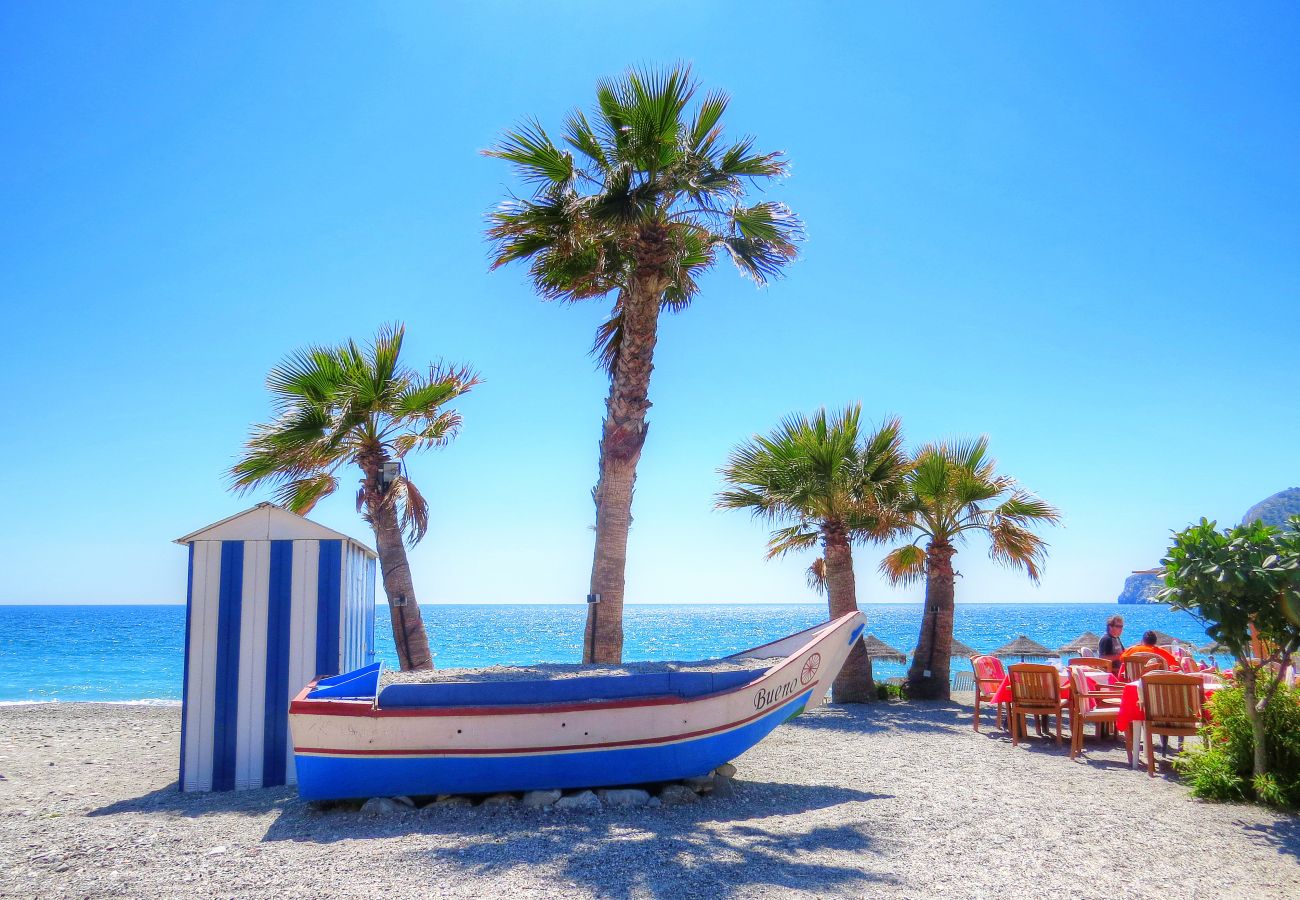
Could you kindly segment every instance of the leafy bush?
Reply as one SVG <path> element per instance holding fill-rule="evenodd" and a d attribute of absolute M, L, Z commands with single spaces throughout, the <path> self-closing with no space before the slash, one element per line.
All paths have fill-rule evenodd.
<path fill-rule="evenodd" d="M 905 699 L 904 686 L 877 681 L 876 685 L 877 700 L 900 700 Z"/>
<path fill-rule="evenodd" d="M 1212 720 L 1203 731 L 1209 747 L 1190 745 L 1175 761 L 1176 769 L 1190 781 L 1193 795 L 1203 799 L 1219 801 L 1255 800 L 1277 808 L 1300 808 L 1300 690 L 1282 685 L 1264 713 L 1266 741 L 1271 764 L 1269 774 L 1253 777 L 1254 738 L 1250 723 L 1246 716 L 1243 690 L 1238 684 L 1216 692 L 1209 704 Z M 1261 683 L 1261 693 L 1268 689 L 1269 683 Z"/>

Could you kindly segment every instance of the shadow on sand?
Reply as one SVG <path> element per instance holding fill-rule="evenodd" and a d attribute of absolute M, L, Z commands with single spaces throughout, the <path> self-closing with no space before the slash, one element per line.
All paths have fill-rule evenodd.
<path fill-rule="evenodd" d="M 196 817 L 219 813 L 231 813 L 251 815 L 261 815 L 278 810 L 289 810 L 296 806 L 307 808 L 298 798 L 295 787 L 280 787 L 238 791 L 181 793 L 177 782 L 137 797 L 117 801 L 86 813 L 91 817 L 130 813 L 168 813 L 181 816 Z"/>
<path fill-rule="evenodd" d="M 606 897 L 726 896 L 759 885 L 815 892 L 864 891 L 872 884 L 896 884 L 894 877 L 864 870 L 861 864 L 876 851 L 874 838 L 857 824 L 817 825 L 816 811 L 846 803 L 874 801 L 884 796 L 846 788 L 750 782 L 737 782 L 738 797 L 673 808 L 563 812 L 510 809 L 425 809 L 395 818 L 365 817 L 349 812 L 318 812 L 302 804 L 290 805 L 269 828 L 263 840 L 332 844 L 340 841 L 422 835 L 421 850 L 403 850 L 414 878 L 424 869 L 445 871 L 448 864 L 464 869 L 467 875 L 503 874 L 518 866 L 558 866 L 557 895 L 578 887 Z M 794 826 L 780 817 L 811 814 L 807 820 Z M 826 862 L 827 852 L 843 862 Z"/>

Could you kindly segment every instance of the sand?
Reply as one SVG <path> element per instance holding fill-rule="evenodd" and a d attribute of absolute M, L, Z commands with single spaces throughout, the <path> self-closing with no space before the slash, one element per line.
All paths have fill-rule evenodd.
<path fill-rule="evenodd" d="M 1002 732 L 969 728 L 969 708 L 956 704 L 882 704 L 869 707 L 823 707 L 784 726 L 737 761 L 736 796 L 689 806 L 577 812 L 512 808 L 427 809 L 380 816 L 314 810 L 287 788 L 220 794 L 180 794 L 175 788 L 179 709 L 90 704 L 0 706 L 0 896 L 41 897 L 511 897 L 995 897 L 1300 897 L 1300 819 L 1249 806 L 1194 802 L 1177 780 L 1128 770 L 1121 749 L 1090 750 L 1088 759 L 1070 763 L 1064 749 L 1038 739 L 1014 749 Z"/>

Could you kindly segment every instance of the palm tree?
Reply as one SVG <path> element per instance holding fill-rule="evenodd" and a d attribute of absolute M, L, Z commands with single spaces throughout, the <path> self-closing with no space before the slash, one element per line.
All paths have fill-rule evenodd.
<path fill-rule="evenodd" d="M 276 413 L 274 421 L 254 427 L 239 461 L 230 470 L 233 490 L 243 493 L 265 484 L 275 485 L 274 501 L 299 514 L 307 514 L 317 502 L 339 488 L 338 470 L 352 462 L 362 470 L 356 506 L 373 528 L 401 670 L 426 669 L 432 666 L 428 641 L 417 602 L 403 538 L 413 547 L 428 530 L 429 504 L 409 478 L 404 462 L 410 452 L 446 445 L 459 430 L 462 416 L 444 406 L 480 382 L 469 369 L 432 366 L 424 376 L 400 363 L 404 325 L 382 326 L 372 343 L 362 348 L 353 341 L 334 347 L 313 346 L 295 352 L 270 371 L 267 381 Z"/>
<path fill-rule="evenodd" d="M 925 604 L 918 642 L 908 673 L 908 696 L 920 699 L 947 699 L 954 616 L 956 544 L 972 532 L 985 532 L 990 542 L 990 556 L 995 562 L 1024 571 L 1037 584 L 1048 545 L 1029 529 L 1038 524 L 1056 524 L 1060 518 L 1058 510 L 1021 488 L 1014 478 L 996 473 L 997 461 L 989 457 L 987 437 L 958 444 L 931 444 L 919 449 L 906 479 L 906 495 L 897 510 L 914 540 L 891 551 L 882 561 L 880 569 L 893 583 L 908 583 L 926 577 Z"/>
<path fill-rule="evenodd" d="M 485 154 L 508 161 L 532 190 L 531 196 L 506 200 L 489 215 L 493 268 L 527 259 L 532 283 L 542 298 L 570 302 L 612 296 L 610 315 L 597 332 L 593 350 L 611 379 L 600 443 L 599 475 L 593 494 L 596 510 L 594 555 L 589 590 L 601 600 L 588 608 L 584 661 L 620 662 L 625 569 L 636 470 L 646 436 L 650 380 L 660 312 L 684 310 L 698 292 L 697 278 L 725 255 L 760 285 L 778 275 L 795 254 L 803 226 L 784 204 L 767 201 L 745 204 L 746 184 L 786 175 L 784 154 L 755 152 L 752 138 L 725 141 L 721 122 L 729 97 L 718 90 L 705 95 L 688 115 L 697 87 L 687 66 L 677 65 L 665 71 L 629 71 L 620 78 L 598 82 L 591 116 L 577 109 L 566 118 L 561 146 L 534 119 L 509 132 Z"/>
<path fill-rule="evenodd" d="M 901 422 L 891 418 L 875 431 L 864 434 L 860 424 L 860 406 L 853 406 L 830 418 L 824 408 L 810 417 L 790 416 L 768 436 L 757 436 L 734 449 L 722 474 L 732 488 L 718 493 L 717 506 L 724 509 L 744 509 L 769 522 L 793 522 L 770 533 L 767 558 L 821 546 L 822 556 L 809 570 L 809 585 L 824 584 L 832 619 L 858 610 L 851 548 L 855 541 L 884 539 L 897 525 L 890 507 L 909 464 L 902 448 Z M 870 659 L 859 644 L 852 652 L 832 688 L 835 702 L 868 702 L 876 697 Z"/>

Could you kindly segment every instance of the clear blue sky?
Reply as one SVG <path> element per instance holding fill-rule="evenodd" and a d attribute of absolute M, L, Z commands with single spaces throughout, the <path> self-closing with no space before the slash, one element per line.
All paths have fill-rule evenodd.
<path fill-rule="evenodd" d="M 384 320 L 408 322 L 410 362 L 442 358 L 474 364 L 487 381 L 461 405 L 467 425 L 454 447 L 413 461 L 412 472 L 434 505 L 434 527 L 413 558 L 422 601 L 579 601 L 587 585 L 598 428 L 607 384 L 586 353 L 604 305 L 564 308 L 535 300 L 520 269 L 488 273 L 482 217 L 512 186 L 504 165 L 477 154 L 504 128 L 531 114 L 552 125 L 592 96 L 594 82 L 633 63 L 690 60 L 703 84 L 732 91 L 729 128 L 789 154 L 795 174 L 776 191 L 809 225 L 804 257 L 782 282 L 760 291 L 725 264 L 707 278 L 694 308 L 663 323 L 652 390 L 652 427 L 640 471 L 628 574 L 629 601 L 805 601 L 804 559 L 763 562 L 764 529 L 741 514 L 712 511 L 718 469 L 732 445 L 794 411 L 861 400 L 870 418 L 900 414 L 913 441 L 987 432 L 1004 468 L 1064 511 L 1041 588 L 991 566 L 978 543 L 960 553 L 959 601 L 1112 601 L 1129 570 L 1155 563 L 1171 530 L 1203 515 L 1235 521 L 1252 502 L 1300 481 L 1300 422 L 1295 406 L 1300 285 L 1300 15 L 1293 4 L 831 4 L 695 3 L 647 8 L 635 4 L 321 4 L 7 3 L 0 12 L 0 293 L 8 341 L 0 366 L 6 392 L 0 602 L 181 601 L 185 554 L 169 540 L 252 504 L 226 493 L 222 476 L 251 424 L 268 416 L 264 372 L 293 347 L 369 334 Z M 348 488 L 317 511 L 324 523 L 367 538 Z M 861 601 L 917 598 L 887 589 L 873 573 L 878 551 L 857 556 Z"/>

